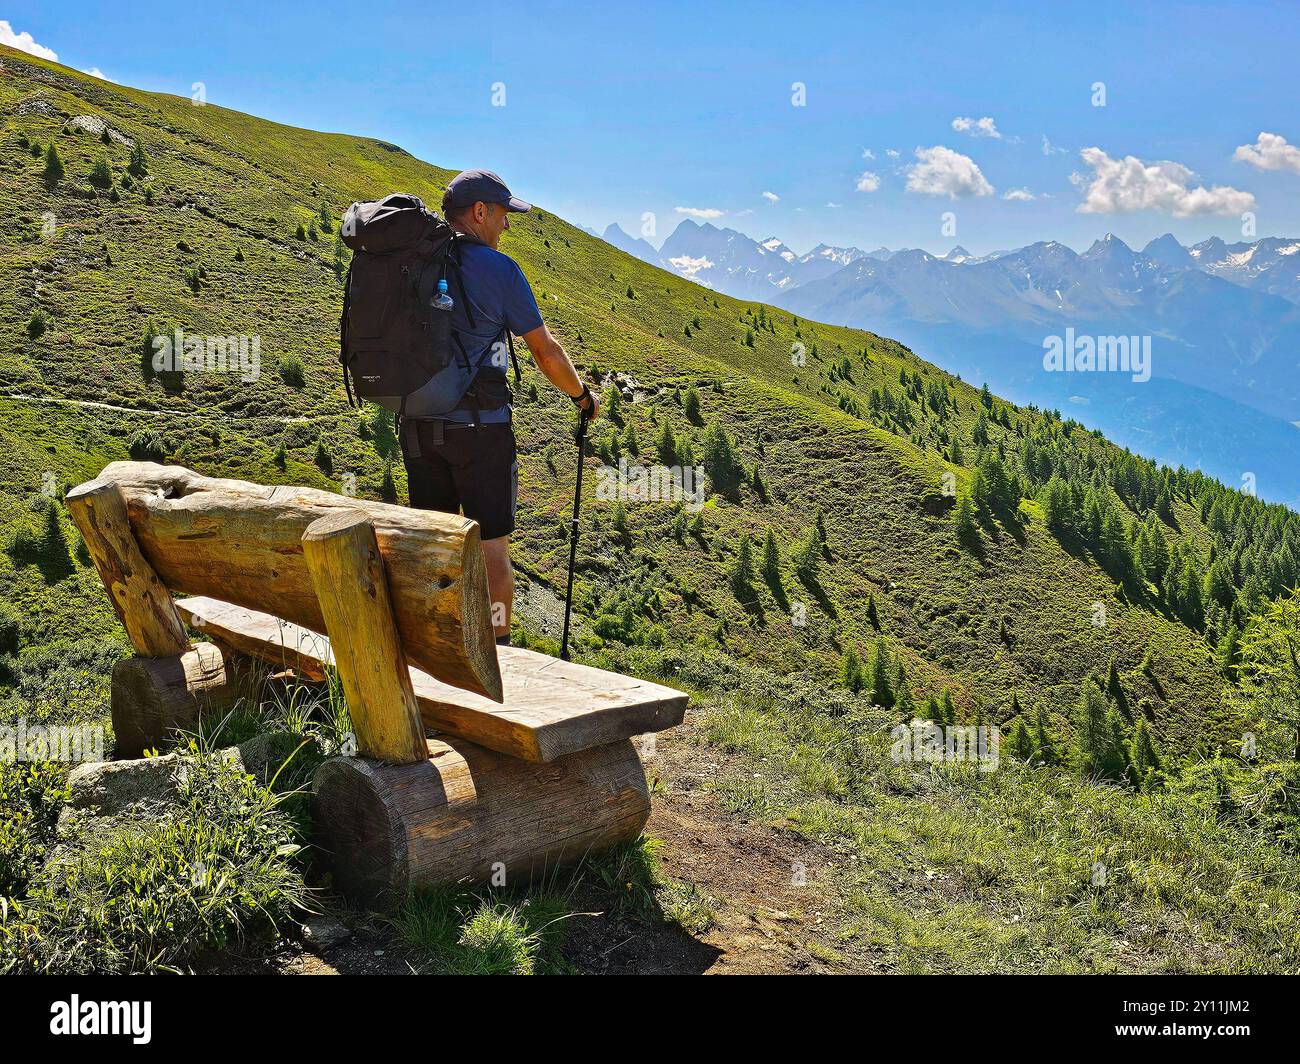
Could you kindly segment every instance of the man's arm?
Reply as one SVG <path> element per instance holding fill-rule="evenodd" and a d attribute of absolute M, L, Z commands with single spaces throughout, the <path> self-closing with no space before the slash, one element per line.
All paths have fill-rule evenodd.
<path fill-rule="evenodd" d="M 542 325 L 522 335 L 538 367 L 550 383 L 570 397 L 575 399 L 583 393 L 584 384 L 562 346 L 552 335 L 546 325 Z M 599 403 L 595 393 L 589 393 L 590 401 L 582 406 L 592 420 L 599 416 Z"/>

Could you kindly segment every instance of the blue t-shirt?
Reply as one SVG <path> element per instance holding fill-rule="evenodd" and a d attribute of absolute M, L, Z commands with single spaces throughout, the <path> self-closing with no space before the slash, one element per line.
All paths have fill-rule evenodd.
<path fill-rule="evenodd" d="M 453 280 L 448 293 L 456 300 L 452 315 L 453 327 L 459 334 L 471 365 L 483 364 L 477 379 L 491 381 L 494 377 L 506 380 L 509 367 L 509 355 L 503 330 L 508 328 L 514 335 L 522 335 L 542 326 L 543 320 L 530 285 L 518 264 L 508 256 L 485 245 L 467 242 L 459 247 L 464 298 L 469 301 L 475 324 L 471 329 L 460 288 Z M 480 423 L 499 423 L 511 421 L 511 409 L 508 403 L 494 409 L 480 409 Z M 467 424 L 473 421 L 472 410 L 454 410 L 443 416 L 443 420 Z M 502 346 L 495 352 L 489 350 L 498 340 Z"/>

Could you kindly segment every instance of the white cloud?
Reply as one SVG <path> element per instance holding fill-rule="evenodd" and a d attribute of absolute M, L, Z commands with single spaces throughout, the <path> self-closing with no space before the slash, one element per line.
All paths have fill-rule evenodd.
<path fill-rule="evenodd" d="M 96 66 L 82 72 L 102 80 L 111 82 L 115 81 L 106 75 Z"/>
<path fill-rule="evenodd" d="M 778 195 L 769 191 L 763 191 L 762 197 L 772 203 L 779 202 L 780 198 Z"/>
<path fill-rule="evenodd" d="M 1081 158 L 1092 171 L 1091 175 L 1074 175 L 1071 180 L 1084 190 L 1084 199 L 1078 208 L 1078 212 L 1105 214 L 1149 210 L 1166 211 L 1177 217 L 1211 214 L 1232 215 L 1253 208 L 1256 202 L 1253 194 L 1226 186 L 1206 187 L 1192 184 L 1196 176 L 1189 168 L 1173 161 L 1159 161 L 1148 164 L 1133 156 L 1115 159 L 1099 148 L 1091 147 L 1081 151 Z"/>
<path fill-rule="evenodd" d="M 8 20 L 0 20 L 0 43 L 35 56 L 57 62 L 58 56 L 53 50 L 37 43 L 28 32 L 15 32 Z"/>
<path fill-rule="evenodd" d="M 869 193 L 876 191 L 880 186 L 880 178 L 876 173 L 869 171 L 864 171 L 859 177 L 856 182 L 855 187 L 857 191 Z"/>
<path fill-rule="evenodd" d="M 690 279 L 696 279 L 696 275 L 703 271 L 713 267 L 714 263 L 705 256 L 694 258 L 687 256 L 682 256 L 669 259 L 670 264 L 681 274 Z"/>
<path fill-rule="evenodd" d="M 966 117 L 958 117 L 953 119 L 951 125 L 954 131 L 965 133 L 973 137 L 983 137 L 995 139 L 1002 139 L 1002 135 L 997 129 L 994 119 L 988 116 L 977 119 Z"/>
<path fill-rule="evenodd" d="M 917 162 L 907 167 L 907 191 L 934 196 L 947 196 L 952 199 L 993 194 L 995 190 L 972 159 L 942 145 L 928 148 L 918 147 L 915 151 Z"/>
<path fill-rule="evenodd" d="M 1041 139 L 1041 151 L 1044 156 L 1049 156 L 1053 154 L 1067 154 L 1067 149 L 1058 147 L 1053 145 L 1045 133 Z"/>
<path fill-rule="evenodd" d="M 836 209 L 841 208 L 842 204 L 830 201 L 828 201 L 825 206 L 830 209 Z"/>
<path fill-rule="evenodd" d="M 890 148 L 891 149 L 886 149 L 886 155 L 892 159 L 896 159 L 900 157 L 900 154 L 898 150 Z"/>
<path fill-rule="evenodd" d="M 869 160 L 874 160 L 875 156 L 874 152 L 868 148 L 864 148 L 862 152 L 862 158 Z"/>
<path fill-rule="evenodd" d="M 1256 144 L 1239 146 L 1233 155 L 1236 160 L 1246 162 L 1260 170 L 1273 171 L 1286 169 L 1300 174 L 1300 148 L 1289 144 L 1283 136 L 1274 133 L 1260 132 Z"/>
<path fill-rule="evenodd" d="M 1038 198 L 1034 193 L 1027 188 L 1012 188 L 1002 195 L 1002 199 L 1008 201 L 1023 202 L 1032 201 Z"/>
<path fill-rule="evenodd" d="M 709 219 L 721 217 L 725 212 L 719 209 L 711 208 L 699 208 L 678 206 L 674 208 L 677 213 L 696 218 Z"/>

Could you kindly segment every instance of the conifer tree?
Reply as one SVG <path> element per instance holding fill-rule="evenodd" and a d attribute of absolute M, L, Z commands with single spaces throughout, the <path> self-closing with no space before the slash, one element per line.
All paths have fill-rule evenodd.
<path fill-rule="evenodd" d="M 699 394 L 695 386 L 691 385 L 687 390 L 683 398 L 683 410 L 686 417 L 689 422 L 696 425 L 702 425 L 701 411 Z"/>
<path fill-rule="evenodd" d="M 1016 759 L 1027 762 L 1033 762 L 1035 749 L 1034 741 L 1026 724 L 1022 717 L 1017 716 L 1014 720 L 1007 744 L 1008 752 Z"/>
<path fill-rule="evenodd" d="M 969 495 L 962 494 L 959 499 L 954 518 L 954 526 L 958 539 L 969 544 L 978 540 L 979 535 L 974 506 Z"/>
<path fill-rule="evenodd" d="M 912 693 L 904 665 L 900 660 L 898 664 L 897 674 L 894 685 L 894 707 L 903 723 L 910 722 L 915 715 L 915 707 Z"/>
<path fill-rule="evenodd" d="M 43 179 L 47 186 L 51 189 L 61 181 L 65 174 L 65 169 L 52 140 L 46 149 L 45 158 L 45 165 L 43 173 Z"/>
<path fill-rule="evenodd" d="M 884 637 L 877 637 L 871 661 L 871 696 L 873 704 L 888 708 L 893 708 L 895 698 L 890 676 L 890 655 Z"/>
<path fill-rule="evenodd" d="M 1044 514 L 1045 523 L 1049 530 L 1058 535 L 1072 529 L 1073 525 L 1069 490 L 1065 482 L 1053 474 L 1041 493 L 1039 498 Z"/>
<path fill-rule="evenodd" d="M 1036 759 L 1045 764 L 1056 764 L 1059 758 L 1053 741 L 1047 712 L 1044 708 L 1040 707 L 1036 715 L 1033 735 Z"/>
<path fill-rule="evenodd" d="M 1095 680 L 1090 676 L 1085 681 L 1075 712 L 1073 732 L 1073 752 L 1075 766 L 1086 777 L 1117 781 L 1123 779 L 1127 765 L 1127 752 L 1123 745 L 1122 724 L 1114 707 L 1110 706 Z"/>
<path fill-rule="evenodd" d="M 1154 774 L 1160 771 L 1161 763 L 1156 747 L 1145 717 L 1140 716 L 1135 727 L 1131 747 L 1130 760 L 1136 784 L 1145 789 L 1150 787 Z"/>
<path fill-rule="evenodd" d="M 630 530 L 628 525 L 626 508 L 622 500 L 616 500 L 611 513 L 611 528 L 614 535 L 620 543 L 626 543 L 630 537 Z"/>
<path fill-rule="evenodd" d="M 662 424 L 660 433 L 656 441 L 656 451 L 661 464 L 667 466 L 677 466 L 677 442 L 670 422 L 666 420 Z"/>
<path fill-rule="evenodd" d="M 318 439 L 314 460 L 317 467 L 327 474 L 332 474 L 334 469 L 332 456 L 326 444 L 323 436 Z"/>
<path fill-rule="evenodd" d="M 815 581 L 819 571 L 823 548 L 821 538 L 815 525 L 796 548 L 793 555 L 793 559 L 799 576 L 806 581 Z"/>
<path fill-rule="evenodd" d="M 43 539 L 43 546 L 48 555 L 53 557 L 61 568 L 68 562 L 68 544 L 59 513 L 60 505 L 56 499 L 47 499 L 45 510 L 45 525 Z"/>
<path fill-rule="evenodd" d="M 1216 653 L 1216 661 L 1219 669 L 1223 676 L 1235 684 L 1238 678 L 1238 667 L 1241 658 L 1240 639 L 1240 631 L 1235 623 L 1230 622 L 1227 630 L 1219 642 Z"/>
<path fill-rule="evenodd" d="M 606 416 L 612 423 L 621 427 L 623 425 L 622 398 L 619 388 L 615 385 L 608 392 L 606 398 Z"/>
<path fill-rule="evenodd" d="M 780 587 L 782 583 L 780 568 L 780 552 L 773 531 L 769 528 L 765 538 L 763 551 L 762 570 L 765 578 L 773 587 Z"/>
<path fill-rule="evenodd" d="M 746 602 L 752 600 L 752 586 L 754 578 L 754 569 L 750 536 L 748 532 L 744 532 L 741 537 L 737 555 L 737 559 L 731 574 L 731 580 L 734 592 L 739 600 Z"/>
<path fill-rule="evenodd" d="M 950 690 L 945 687 L 940 702 L 940 708 L 943 718 L 943 723 L 947 726 L 951 726 L 956 725 L 957 715 L 953 698 Z"/>
<path fill-rule="evenodd" d="M 147 173 L 147 159 L 141 142 L 137 139 L 131 153 L 127 169 L 130 174 L 137 178 L 143 178 Z"/>
<path fill-rule="evenodd" d="M 1128 705 L 1127 698 L 1120 680 L 1116 658 L 1112 656 L 1109 665 L 1106 689 L 1107 695 L 1126 717 L 1131 716 Z"/>
<path fill-rule="evenodd" d="M 88 179 L 91 185 L 102 190 L 111 187 L 113 180 L 111 170 L 105 160 L 100 159 L 94 165 Z"/>
<path fill-rule="evenodd" d="M 863 671 L 859 657 L 855 649 L 850 646 L 845 652 L 841 669 L 841 684 L 856 694 L 862 690 L 864 683 Z"/>
<path fill-rule="evenodd" d="M 726 492 L 734 488 L 739 482 L 743 473 L 729 434 L 715 422 L 706 429 L 703 440 L 703 463 L 711 484 L 717 491 Z"/>

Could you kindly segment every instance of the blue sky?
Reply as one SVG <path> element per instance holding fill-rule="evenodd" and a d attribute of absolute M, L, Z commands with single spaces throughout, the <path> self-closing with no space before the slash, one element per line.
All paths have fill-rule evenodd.
<path fill-rule="evenodd" d="M 1295 92 L 1300 8 L 1247 4 L 1006 4 L 730 3 L 578 4 L 493 2 L 464 6 L 422 4 L 91 2 L 5 3 L 0 18 L 71 65 L 143 88 L 189 95 L 193 81 L 205 82 L 208 101 L 291 124 L 381 137 L 441 166 L 494 168 L 523 196 L 575 222 L 601 229 L 612 220 L 637 234 L 646 211 L 655 215 L 657 245 L 689 210 L 758 237 L 776 234 L 800 253 L 818 242 L 946 250 L 957 242 L 977 254 L 1049 238 L 1082 248 L 1109 230 L 1136 246 L 1168 230 L 1187 243 L 1213 235 L 1241 240 L 1243 210 L 1255 214 L 1258 235 L 1300 235 L 1300 115 Z M 805 106 L 793 106 L 795 82 L 806 86 Z M 944 212 L 955 214 L 956 236 L 943 232 Z M 504 85 L 505 106 L 493 106 L 493 85 Z M 1104 83 L 1105 107 L 1092 105 L 1097 82 Z"/>

